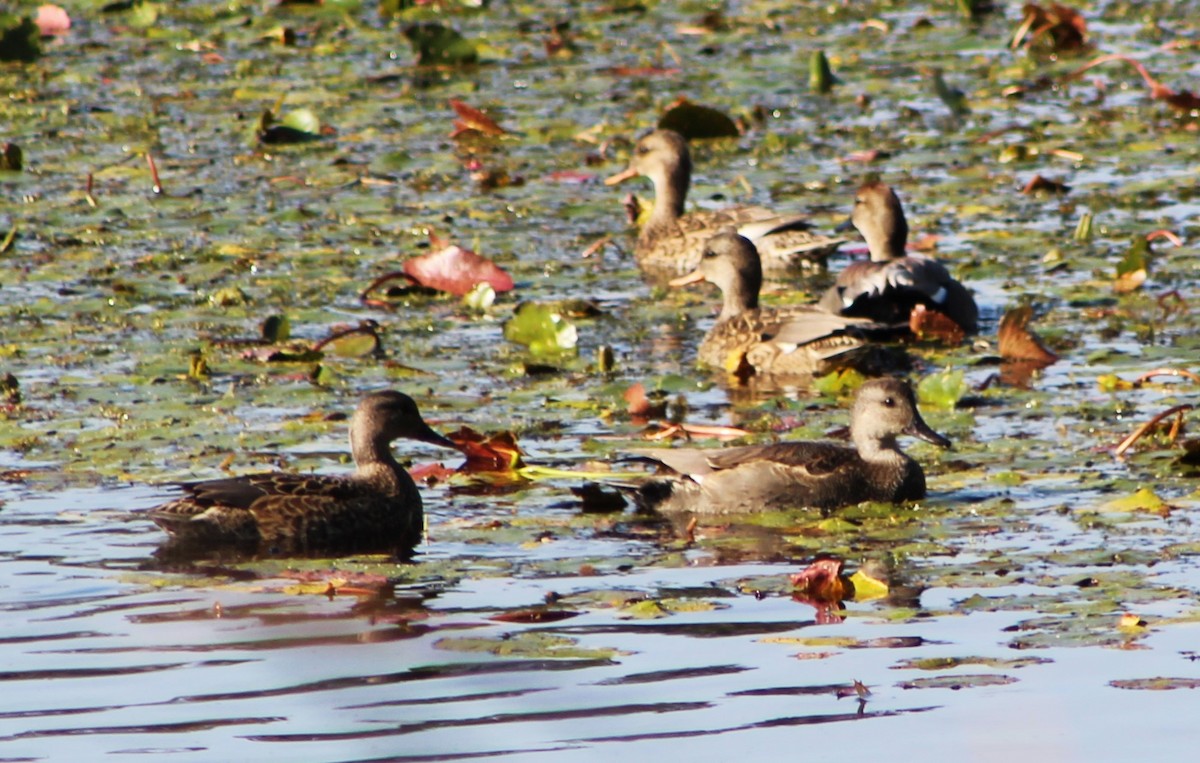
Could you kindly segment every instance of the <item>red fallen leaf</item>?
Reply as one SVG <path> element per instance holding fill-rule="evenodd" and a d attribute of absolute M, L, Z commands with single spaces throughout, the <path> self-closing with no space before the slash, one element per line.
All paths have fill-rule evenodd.
<path fill-rule="evenodd" d="M 908 250 L 922 252 L 932 252 L 937 250 L 940 239 L 940 235 L 929 233 L 924 233 L 919 236 L 908 244 L 906 248 Z"/>
<path fill-rule="evenodd" d="M 853 583 L 841 576 L 845 561 L 830 557 L 817 559 L 801 572 L 791 575 L 790 580 L 796 592 L 818 602 L 831 603 L 839 602 L 853 595 Z"/>
<path fill-rule="evenodd" d="M 457 469 L 448 468 L 439 462 L 436 462 L 412 467 L 408 471 L 413 480 L 419 482 L 443 482 L 447 480 L 457 472 Z"/>
<path fill-rule="evenodd" d="M 589 182 L 596 178 L 596 174 L 574 170 L 561 170 L 552 172 L 548 177 L 551 181 L 563 183 L 582 184 Z"/>
<path fill-rule="evenodd" d="M 1024 194 L 1032 194 L 1041 191 L 1057 194 L 1064 194 L 1070 192 L 1070 186 L 1062 182 L 1049 179 L 1038 174 L 1031 178 L 1021 192 Z"/>
<path fill-rule="evenodd" d="M 39 7 L 35 21 L 41 35 L 45 37 L 64 35 L 70 28 L 71 24 L 70 19 L 66 11 L 56 5 L 46 4 Z"/>
<path fill-rule="evenodd" d="M 924 340 L 929 339 L 938 340 L 948 345 L 959 345 L 966 337 L 961 327 L 947 316 L 937 311 L 930 310 L 923 305 L 917 304 L 913 309 L 910 315 L 909 328 L 918 339 Z"/>
<path fill-rule="evenodd" d="M 420 285 L 459 296 L 467 294 L 480 282 L 486 282 L 498 293 L 513 290 L 514 281 L 506 272 L 484 257 L 455 245 L 449 245 L 434 252 L 407 260 L 403 266 L 404 274 Z M 431 235 L 435 247 L 441 242 Z"/>
<path fill-rule="evenodd" d="M 524 464 L 521 458 L 521 452 L 513 434 L 509 432 L 502 432 L 485 438 L 481 433 L 464 426 L 459 431 L 445 435 L 458 446 L 468 460 L 458 471 L 467 472 L 510 472 L 522 468 Z"/>
<path fill-rule="evenodd" d="M 454 129 L 449 137 L 454 138 L 464 133 L 473 131 L 492 136 L 500 136 L 508 133 L 491 118 L 481 111 L 457 99 L 450 99 L 449 104 L 460 117 L 454 123 Z"/>
<path fill-rule="evenodd" d="M 1025 305 L 1007 311 L 1002 318 L 998 331 L 998 342 L 1000 355 L 1007 360 L 1032 361 L 1048 365 L 1058 360 L 1058 356 L 1046 348 L 1038 336 L 1028 329 L 1028 325 L 1032 317 L 1032 307 Z"/>
<path fill-rule="evenodd" d="M 627 412 L 634 416 L 645 416 L 649 415 L 653 408 L 653 406 L 646 394 L 644 384 L 639 382 L 630 386 L 624 393 L 624 398 L 627 403 Z"/>
<path fill-rule="evenodd" d="M 492 616 L 487 619 L 494 621 L 512 623 L 543 623 L 556 622 L 578 616 L 581 612 L 562 610 L 551 610 L 536 608 L 517 610 Z"/>

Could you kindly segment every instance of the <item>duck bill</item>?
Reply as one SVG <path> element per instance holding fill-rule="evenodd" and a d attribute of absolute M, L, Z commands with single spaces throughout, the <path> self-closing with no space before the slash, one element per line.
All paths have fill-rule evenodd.
<path fill-rule="evenodd" d="M 915 414 L 912 422 L 904 431 L 905 434 L 924 440 L 940 447 L 947 448 L 951 446 L 951 441 L 933 430 L 926 424 L 919 414 Z"/>
<path fill-rule="evenodd" d="M 616 185 L 639 176 L 639 172 L 634 167 L 630 167 L 625 170 L 609 177 L 604 180 L 605 186 L 611 186 Z"/>
<path fill-rule="evenodd" d="M 688 274 L 668 281 L 669 286 L 678 288 L 706 280 L 704 274 L 698 269 Z"/>
<path fill-rule="evenodd" d="M 458 444 L 446 437 L 438 433 L 431 428 L 425 425 L 423 430 L 412 434 L 410 438 L 426 443 L 456 450 L 462 450 Z"/>
<path fill-rule="evenodd" d="M 848 218 L 834 228 L 834 231 L 838 233 L 847 233 L 855 228 L 852 218 Z"/>

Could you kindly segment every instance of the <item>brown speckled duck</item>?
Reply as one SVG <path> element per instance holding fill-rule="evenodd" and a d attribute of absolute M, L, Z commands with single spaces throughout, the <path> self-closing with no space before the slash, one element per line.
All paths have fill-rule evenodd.
<path fill-rule="evenodd" d="M 350 444 L 357 471 L 345 476 L 306 475 L 275 472 L 179 485 L 187 495 L 151 510 L 149 516 L 180 545 L 236 545 L 272 553 L 305 552 L 329 550 L 356 551 L 409 550 L 419 542 L 424 528 L 421 497 L 411 477 L 392 455 L 389 443 L 399 438 L 407 438 L 456 449 L 456 444 L 433 431 L 423 420 L 413 399 L 397 391 L 381 391 L 366 396 L 359 404 L 350 423 Z"/>
<path fill-rule="evenodd" d="M 848 222 L 862 234 L 870 252 L 870 261 L 854 263 L 843 270 L 819 303 L 822 308 L 841 315 L 867 318 L 886 323 L 908 322 L 913 306 L 922 304 L 947 316 L 969 334 L 978 331 L 978 310 L 971 292 L 951 276 L 944 266 L 933 258 L 905 253 L 908 227 L 900 201 L 892 189 L 882 182 L 870 182 L 857 189 L 852 215 Z"/>
<path fill-rule="evenodd" d="M 851 414 L 851 448 L 837 443 L 805 441 L 704 450 L 687 448 L 634 450 L 637 455 L 655 460 L 677 472 L 681 476 L 653 478 L 639 487 L 638 504 L 661 511 L 706 514 L 742 513 L 802 507 L 828 509 L 870 501 L 898 502 L 922 499 L 927 492 L 922 466 L 901 451 L 896 438 L 905 433 L 944 447 L 950 442 L 929 428 L 920 416 L 911 387 L 903 380 L 888 378 L 868 381 L 859 390 Z"/>
<path fill-rule="evenodd" d="M 653 211 L 639 234 L 635 250 L 636 259 L 642 269 L 661 275 L 679 275 L 697 267 L 706 240 L 722 228 L 732 226 L 756 243 L 765 269 L 770 272 L 785 270 L 806 261 L 823 262 L 845 239 L 828 237 L 810 232 L 806 219 L 799 215 L 783 215 L 759 206 L 737 206 L 714 211 L 700 210 L 685 214 L 684 206 L 691 179 L 692 164 L 686 140 L 678 132 L 658 128 L 637 141 L 629 168 L 608 178 L 604 183 L 612 185 L 640 176 L 648 177 L 654 185 L 655 197 Z"/>
<path fill-rule="evenodd" d="M 885 328 L 869 321 L 833 315 L 815 306 L 803 305 L 763 308 L 758 303 L 762 279 L 759 255 L 751 241 L 729 228 L 707 240 L 697 268 L 691 273 L 671 281 L 670 285 L 678 287 L 706 280 L 718 286 L 723 296 L 723 306 L 716 322 L 703 339 L 698 351 L 698 359 L 702 364 L 734 372 L 751 370 L 757 374 L 821 374 L 852 362 L 868 348 L 862 333 Z"/>

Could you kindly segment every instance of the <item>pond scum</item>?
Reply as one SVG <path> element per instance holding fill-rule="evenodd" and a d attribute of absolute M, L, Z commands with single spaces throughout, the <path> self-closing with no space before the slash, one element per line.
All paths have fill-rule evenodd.
<path fill-rule="evenodd" d="M 752 750 L 894 755 L 897 741 L 919 739 L 926 758 L 1181 759 L 1192 723 L 1178 703 L 1196 688 L 1198 445 L 1194 429 L 1200 331 L 1195 311 L 1200 3 L 775 2 L 713 3 L 600 2 L 77 2 L 0 13 L 0 524 L 4 632 L 0 736 L 5 758 L 253 760 L 281 746 L 292 760 L 652 757 L 670 752 L 720 760 Z M 649 468 L 627 454 L 646 446 L 716 448 L 841 438 L 862 373 L 822 370 L 812 379 L 755 374 L 748 350 L 699 367 L 696 350 L 715 319 L 715 288 L 668 289 L 662 273 L 640 271 L 636 251 L 655 193 L 645 178 L 607 187 L 654 127 L 687 134 L 691 165 L 685 213 L 751 206 L 805 217 L 820 240 L 834 240 L 864 182 L 890 185 L 907 212 L 908 257 L 937 259 L 978 304 L 978 327 L 946 322 L 933 301 L 869 343 L 898 349 L 924 418 L 954 449 L 903 443 L 924 470 L 929 495 L 917 501 L 692 517 L 633 510 L 626 498 Z M 465 454 L 433 462 L 420 446 L 395 448 L 423 493 L 424 529 L 415 556 L 240 553 L 222 546 L 174 555 L 145 511 L 177 495 L 173 484 L 271 471 L 327 475 L 349 472 L 348 417 L 366 393 L 401 389 Z M 767 272 L 761 309 L 814 303 L 867 249 L 852 231 L 824 266 Z M 796 336 L 771 324 L 759 338 L 784 350 Z"/>

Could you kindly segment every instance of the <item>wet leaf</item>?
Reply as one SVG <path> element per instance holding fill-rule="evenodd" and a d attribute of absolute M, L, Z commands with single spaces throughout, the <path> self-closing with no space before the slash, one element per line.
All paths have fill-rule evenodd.
<path fill-rule="evenodd" d="M 946 409 L 953 409 L 962 398 L 969 390 L 969 386 L 966 381 L 963 370 L 946 370 L 924 377 L 917 385 L 918 398 L 921 404 Z"/>
<path fill-rule="evenodd" d="M 460 296 L 466 295 L 480 283 L 486 283 L 496 292 L 505 292 L 514 289 L 513 280 L 506 272 L 487 259 L 469 250 L 451 244 L 436 251 L 407 260 L 403 266 L 404 272 L 416 283 L 429 288 Z"/>
<path fill-rule="evenodd" d="M 67 33 L 71 26 L 70 19 L 66 11 L 56 5 L 44 4 L 39 7 L 35 21 L 41 34 L 45 36 L 59 36 Z"/>
<path fill-rule="evenodd" d="M 1029 195 L 1040 193 L 1056 195 L 1063 195 L 1069 193 L 1071 187 L 1063 182 L 1047 178 L 1037 174 L 1032 177 L 1022 189 L 1022 193 Z"/>
<path fill-rule="evenodd" d="M 504 335 L 507 340 L 528 347 L 531 354 L 542 356 L 559 356 L 567 353 L 574 354 L 577 350 L 578 335 L 576 327 L 563 316 L 560 305 L 527 302 L 519 305 L 512 319 L 505 323 Z"/>
<path fill-rule="evenodd" d="M 1019 679 L 1010 676 L 994 674 L 979 674 L 967 675 L 957 674 L 955 675 L 930 677 L 898 682 L 897 687 L 904 689 L 942 689 L 959 690 L 963 689 L 1006 685 L 1014 683 Z"/>
<path fill-rule="evenodd" d="M 889 592 L 889 586 L 883 581 L 869 575 L 864 570 L 860 569 L 848 578 L 853 587 L 853 599 L 857 602 L 868 601 L 882 598 L 887 596 Z"/>
<path fill-rule="evenodd" d="M 1032 317 L 1032 308 L 1027 305 L 1010 309 L 1002 316 L 998 332 L 998 343 L 1001 356 L 1009 360 L 1024 360 L 1049 365 L 1057 360 L 1058 356 L 1046 348 L 1038 336 L 1029 329 L 1028 325 Z"/>
<path fill-rule="evenodd" d="M 853 585 L 841 575 L 845 561 L 835 558 L 817 559 L 803 570 L 790 576 L 791 583 L 795 590 L 813 601 L 829 603 L 836 603 L 853 596 Z"/>
<path fill-rule="evenodd" d="M 260 142 L 271 145 L 301 143 L 316 140 L 321 137 L 321 126 L 316 114 L 309 109 L 296 109 L 281 120 L 277 119 L 271 110 L 265 110 L 260 118 L 257 135 Z"/>
<path fill-rule="evenodd" d="M 287 340 L 290 336 L 290 322 L 286 316 L 280 315 L 273 315 L 265 319 L 261 326 L 261 336 L 264 341 L 273 344 L 281 343 Z"/>
<path fill-rule="evenodd" d="M 820 94 L 827 94 L 831 92 L 836 82 L 828 60 L 823 50 L 816 50 L 810 55 L 809 66 L 809 86 L 811 91 Z"/>
<path fill-rule="evenodd" d="M 1148 240 L 1143 236 L 1136 236 L 1117 266 L 1113 289 L 1118 293 L 1128 293 L 1138 289 L 1146 280 L 1148 276 L 1151 252 Z"/>
<path fill-rule="evenodd" d="M 404 34 L 411 44 L 416 55 L 416 64 L 423 66 L 441 65 L 454 67 L 478 63 L 479 54 L 476 45 L 456 31 L 437 23 L 428 22 L 411 25 L 404 30 Z"/>
<path fill-rule="evenodd" d="M 659 121 L 657 127 L 661 129 L 672 129 L 690 140 L 729 137 L 736 137 L 740 135 L 740 131 L 734 121 L 722 112 L 710 107 L 695 104 L 684 98 L 680 98 L 670 105 Z"/>
<path fill-rule="evenodd" d="M 456 431 L 445 435 L 461 449 L 467 460 L 460 471 L 469 472 L 511 472 L 524 467 L 520 449 L 516 442 L 515 435 L 510 432 L 503 432 L 487 436 L 465 426 Z"/>
<path fill-rule="evenodd" d="M 1118 679 L 1109 681 L 1109 685 L 1119 689 L 1136 690 L 1165 691 L 1181 689 L 1200 689 L 1200 678 L 1182 677 L 1155 677 L 1151 678 L 1129 679 Z"/>
<path fill-rule="evenodd" d="M 1170 507 L 1158 496 L 1151 489 L 1142 487 L 1132 494 L 1113 499 L 1097 507 L 1100 511 L 1117 512 L 1143 512 L 1150 513 L 1165 517 L 1170 514 Z"/>
<path fill-rule="evenodd" d="M 475 132 L 490 136 L 499 136 L 504 135 L 508 132 L 501 127 L 490 117 L 483 112 L 457 99 L 450 99 L 449 104 L 459 116 L 454 123 L 454 129 L 450 137 L 457 137 L 466 132 Z"/>
<path fill-rule="evenodd" d="M 912 309 L 909 319 L 909 327 L 914 336 L 923 341 L 935 341 L 948 345 L 957 345 L 962 343 L 965 338 L 965 333 L 959 325 L 943 313 L 928 308 L 922 304 L 917 304 Z"/>
<path fill-rule="evenodd" d="M 493 621 L 511 623 L 524 623 L 528 624 L 557 622 L 575 617 L 583 613 L 574 611 L 539 607 L 535 608 L 516 610 L 495 615 L 487 618 Z"/>

